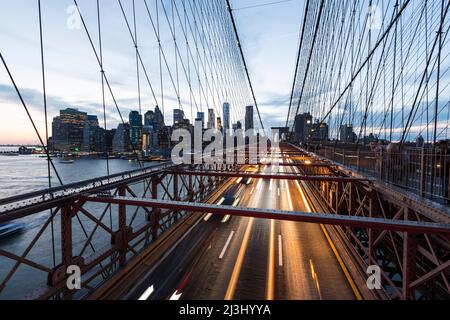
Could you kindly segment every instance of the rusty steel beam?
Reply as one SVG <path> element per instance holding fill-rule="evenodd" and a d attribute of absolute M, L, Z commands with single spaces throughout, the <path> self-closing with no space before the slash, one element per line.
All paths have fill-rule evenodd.
<path fill-rule="evenodd" d="M 121 197 L 86 196 L 82 198 L 88 202 L 105 203 L 142 207 L 189 211 L 194 212 L 222 214 L 237 216 L 300 222 L 330 225 L 335 225 L 362 228 L 371 228 L 381 230 L 387 230 L 401 232 L 407 232 L 411 234 L 450 234 L 450 224 L 445 224 L 386 219 L 361 217 L 337 215 L 333 214 L 317 214 L 298 212 L 253 208 L 233 207 L 199 203 L 172 201 L 152 199 Z"/>
<path fill-rule="evenodd" d="M 331 182 L 347 183 L 354 182 L 369 182 L 372 180 L 368 178 L 340 177 L 338 176 L 314 176 L 295 174 L 271 174 L 247 172 L 231 172 L 217 171 L 205 170 L 201 171 L 195 170 L 168 170 L 167 173 L 174 174 L 197 176 L 217 177 L 234 178 L 242 178 L 265 179 L 283 180 L 306 181 Z"/>
<path fill-rule="evenodd" d="M 266 163 L 258 163 L 257 166 L 266 166 L 270 167 L 273 166 L 290 167 L 309 168 L 329 168 L 333 166 L 332 164 L 320 163 L 313 163 L 309 164 L 303 163 L 270 163 L 264 164 Z"/>

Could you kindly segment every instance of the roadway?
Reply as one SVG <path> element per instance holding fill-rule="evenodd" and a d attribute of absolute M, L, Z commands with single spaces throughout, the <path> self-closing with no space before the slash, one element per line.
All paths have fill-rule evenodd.
<path fill-rule="evenodd" d="M 205 215 L 193 227 L 191 231 L 159 264 L 149 276 L 143 280 L 128 297 L 132 299 L 239 300 L 351 300 L 356 299 L 357 295 L 350 284 L 351 279 L 347 277 L 333 250 L 332 244 L 325 234 L 322 225 L 248 218 Z M 235 195 L 235 206 L 298 211 L 307 212 L 311 210 L 302 185 L 296 181 L 274 180 L 255 180 L 248 184 L 240 183 Z M 264 173 L 272 172 L 291 173 L 299 169 L 291 167 L 272 167 L 262 168 Z M 238 179 L 230 183 L 239 183 Z"/>

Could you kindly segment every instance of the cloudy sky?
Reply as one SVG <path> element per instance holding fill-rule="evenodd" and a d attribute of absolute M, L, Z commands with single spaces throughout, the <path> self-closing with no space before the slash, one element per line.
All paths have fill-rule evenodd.
<path fill-rule="evenodd" d="M 304 0 L 293 0 L 267 6 L 252 7 L 275 1 L 265 0 L 233 0 L 232 5 L 236 9 L 235 13 L 241 39 L 265 125 L 281 125 L 285 123 L 289 95 L 292 82 Z M 101 116 L 102 110 L 99 68 L 83 30 L 68 28 L 71 16 L 70 6 L 74 3 L 69 0 L 42 0 L 44 22 L 47 94 L 50 119 L 58 114 L 59 109 L 66 107 L 76 107 L 84 111 Z M 42 135 L 45 127 L 41 81 L 37 0 L 1 0 L 0 5 L 0 49 Z M 124 116 L 137 107 L 136 92 L 135 55 L 116 0 L 102 0 L 104 30 L 103 34 L 105 66 L 117 101 Z M 37 139 L 30 122 L 12 87 L 4 67 L 0 64 L 0 144 L 20 144 L 37 143 Z M 154 38 L 146 42 L 147 37 L 141 35 L 141 44 L 150 79 L 159 82 L 159 71 L 154 62 L 157 58 L 157 44 Z M 89 29 L 96 30 L 95 2 L 91 0 L 78 0 Z M 108 97 L 107 102 L 108 127 L 116 126 L 120 119 L 112 101 Z M 177 106 L 174 96 L 165 92 L 167 123 L 171 122 L 171 110 Z M 143 79 L 143 110 L 154 108 L 154 102 Z M 151 24 L 141 26 L 140 34 L 145 34 L 145 27 L 151 36 Z M 143 10 L 138 8 L 137 21 L 144 21 Z M 131 0 L 122 0 L 128 14 Z M 156 94 L 160 96 L 160 89 L 155 85 Z M 169 42 L 169 38 L 161 40 Z M 166 82 L 163 87 L 170 86 Z"/>

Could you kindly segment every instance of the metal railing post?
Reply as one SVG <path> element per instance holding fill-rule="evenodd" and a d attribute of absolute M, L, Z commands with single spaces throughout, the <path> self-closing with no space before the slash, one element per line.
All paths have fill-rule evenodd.
<path fill-rule="evenodd" d="M 119 204 L 118 218 L 119 228 L 118 234 L 119 236 L 119 263 L 121 267 L 126 266 L 126 256 L 128 244 L 127 237 L 126 213 L 126 205 L 122 204 Z M 126 190 L 125 186 L 120 186 L 118 189 L 118 193 L 120 197 L 126 197 Z"/>
<path fill-rule="evenodd" d="M 420 173 L 420 181 L 419 192 L 421 197 L 423 197 L 425 194 L 425 148 L 422 148 L 421 151 Z"/>

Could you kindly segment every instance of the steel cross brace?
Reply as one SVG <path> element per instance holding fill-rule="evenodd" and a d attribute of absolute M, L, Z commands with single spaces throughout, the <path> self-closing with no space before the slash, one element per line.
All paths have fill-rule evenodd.
<path fill-rule="evenodd" d="M 328 214 L 318 214 L 298 212 L 250 208 L 234 207 L 214 205 L 209 204 L 151 199 L 120 197 L 88 196 L 81 197 L 88 202 L 106 203 L 163 209 L 182 210 L 194 212 L 221 214 L 236 216 L 260 218 L 321 224 L 365 228 L 369 228 L 402 232 L 407 232 L 413 234 L 450 234 L 450 224 L 446 224 L 422 222 L 398 220 L 375 218 L 346 216 L 342 215 Z"/>

